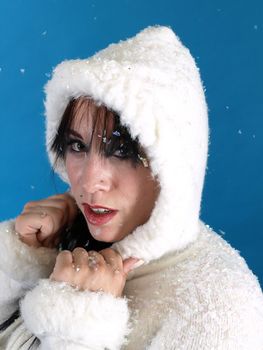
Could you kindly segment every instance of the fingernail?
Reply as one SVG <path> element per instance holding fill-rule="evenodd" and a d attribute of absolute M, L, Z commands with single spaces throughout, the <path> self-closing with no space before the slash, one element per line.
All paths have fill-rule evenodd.
<path fill-rule="evenodd" d="M 144 260 L 140 259 L 132 265 L 132 269 L 138 268 L 139 267 L 143 265 L 144 264 Z"/>

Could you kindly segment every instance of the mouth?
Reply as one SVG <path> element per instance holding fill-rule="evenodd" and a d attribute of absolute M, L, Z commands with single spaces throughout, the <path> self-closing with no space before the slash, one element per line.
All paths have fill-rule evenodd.
<path fill-rule="evenodd" d="M 96 226 L 100 226 L 105 224 L 107 223 L 117 214 L 118 210 L 99 205 L 92 205 L 92 206 L 86 203 L 83 203 L 84 213 L 86 218 L 89 223 Z"/>

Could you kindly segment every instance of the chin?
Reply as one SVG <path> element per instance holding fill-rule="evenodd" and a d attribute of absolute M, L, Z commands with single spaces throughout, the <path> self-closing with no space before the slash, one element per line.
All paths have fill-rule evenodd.
<path fill-rule="evenodd" d="M 106 232 L 109 230 L 107 229 L 102 227 L 101 228 L 99 227 L 96 228 L 92 227 L 94 228 L 89 228 L 90 232 L 90 233 L 95 240 L 102 242 L 113 243 L 118 241 L 122 239 L 121 237 L 120 239 L 120 233 L 112 234 L 112 232 L 113 231 L 109 229 L 110 232 Z"/>

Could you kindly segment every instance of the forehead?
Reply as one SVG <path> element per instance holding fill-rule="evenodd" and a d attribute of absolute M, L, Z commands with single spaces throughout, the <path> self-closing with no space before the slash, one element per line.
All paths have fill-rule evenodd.
<path fill-rule="evenodd" d="M 115 116 L 113 112 L 109 110 L 104 106 L 98 106 L 93 102 L 89 100 L 82 103 L 76 104 L 75 108 L 73 108 L 72 115 L 72 121 L 70 127 L 71 131 L 72 130 L 78 131 L 84 138 L 89 138 L 96 136 L 100 137 L 104 136 L 109 137 L 114 130 L 116 122 Z"/>

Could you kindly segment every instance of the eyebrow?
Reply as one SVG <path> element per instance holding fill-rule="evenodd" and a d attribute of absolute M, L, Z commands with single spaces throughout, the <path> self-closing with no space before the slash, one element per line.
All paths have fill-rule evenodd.
<path fill-rule="evenodd" d="M 83 138 L 77 131 L 70 129 L 68 131 L 69 136 L 70 135 L 72 135 L 81 139 L 83 139 Z"/>

